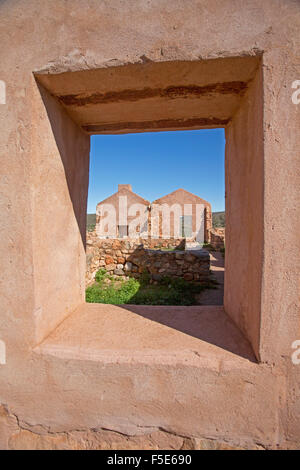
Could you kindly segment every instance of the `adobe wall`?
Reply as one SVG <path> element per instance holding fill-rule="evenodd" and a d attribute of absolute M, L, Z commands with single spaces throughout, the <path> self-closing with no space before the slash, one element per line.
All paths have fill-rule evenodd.
<path fill-rule="evenodd" d="M 244 99 L 243 105 L 235 115 L 232 121 L 226 128 L 226 153 L 225 157 L 226 179 L 226 241 L 224 307 L 227 312 L 250 340 L 256 354 L 260 357 L 261 292 L 263 261 L 263 184 L 263 82 L 262 70 L 259 70 L 253 82 Z M 241 262 L 246 252 L 249 257 L 246 266 Z M 228 285 L 236 286 L 234 289 L 228 289 Z M 236 269 L 229 269 L 232 265 Z M 250 128 L 249 122 L 253 123 Z"/>
<path fill-rule="evenodd" d="M 183 278 L 187 281 L 193 281 L 201 283 L 209 281 L 210 260 L 208 251 L 203 250 L 196 252 L 176 250 L 182 244 L 182 240 L 147 240 L 143 239 L 137 240 L 113 240 L 109 239 L 100 241 L 94 233 L 87 233 L 87 262 L 86 281 L 88 286 L 93 282 L 96 273 L 100 268 L 104 268 L 109 274 L 122 277 L 132 276 L 138 278 L 145 273 L 149 273 L 151 279 L 157 281 L 166 276 Z M 171 252 L 161 249 L 157 249 L 158 247 L 163 248 L 172 248 Z"/>
<path fill-rule="evenodd" d="M 86 194 L 88 186 L 89 170 L 89 154 L 90 144 L 88 136 L 79 133 L 76 125 L 58 105 L 56 101 L 44 90 L 40 88 L 41 96 L 39 90 L 35 90 L 32 97 L 33 101 L 32 119 L 40 124 L 32 128 L 32 139 L 37 144 L 31 148 L 31 168 L 30 183 L 32 191 L 32 231 L 33 269 L 37 276 L 34 288 L 34 320 L 36 327 L 36 341 L 40 341 L 50 331 L 68 314 L 72 312 L 85 299 L 85 285 L 83 277 L 85 270 L 85 241 L 86 237 L 85 226 L 87 207 Z M 64 253 L 76 253 L 76 256 L 68 257 L 61 263 Z M 47 159 L 50 154 L 51 158 L 50 166 Z M 49 283 L 50 277 L 54 282 Z M 46 140 L 45 135 L 49 136 Z"/>
<path fill-rule="evenodd" d="M 299 106 L 292 103 L 292 83 L 300 77 L 300 8 L 298 0 L 190 0 L 112 1 L 106 2 L 74 0 L 70 2 L 27 0 L 9 0 L 0 3 L 1 64 L 1 78 L 7 85 L 7 105 L 0 105 L 0 155 L 1 265 L 0 334 L 7 347 L 7 365 L 0 364 L 1 448 L 25 447 L 38 448 L 51 447 L 55 438 L 58 448 L 78 430 L 82 430 L 86 445 L 93 430 L 109 430 L 126 436 L 126 442 L 162 429 L 169 435 L 168 445 L 180 448 L 183 442 L 173 436 L 183 436 L 189 439 L 207 439 L 250 448 L 258 444 L 267 448 L 300 448 L 300 366 L 291 362 L 291 345 L 300 335 L 299 296 L 299 133 L 300 123 Z M 184 351 L 191 352 L 188 361 L 179 361 L 175 342 L 175 356 L 164 355 L 136 357 L 137 351 L 128 359 L 105 352 L 88 356 L 90 343 L 86 345 L 87 356 L 81 356 L 82 330 L 89 325 L 99 332 L 99 318 L 117 316 L 120 310 L 77 312 L 72 335 L 69 329 L 70 314 L 76 303 L 83 302 L 85 262 L 84 242 L 89 143 L 89 137 L 76 122 L 77 108 L 71 116 L 54 97 L 47 96 L 43 104 L 33 73 L 40 72 L 47 76 L 99 69 L 107 72 L 133 64 L 145 80 L 147 66 L 167 64 L 177 70 L 186 70 L 182 64 L 215 62 L 218 73 L 205 76 L 206 81 L 227 80 L 230 71 L 225 62 L 235 58 L 261 58 L 261 68 L 242 105 L 227 93 L 221 95 L 218 119 L 191 119 L 199 107 L 185 108 L 188 116 L 171 129 L 227 126 L 226 139 L 232 149 L 232 164 L 226 159 L 227 184 L 233 203 L 227 203 L 225 304 L 228 312 L 251 341 L 260 363 L 253 362 L 235 352 L 225 351 L 221 331 L 216 345 L 210 344 L 214 329 L 201 341 L 203 349 L 194 354 L 190 347 L 191 335 L 184 335 Z M 76 341 L 69 348 L 62 342 L 41 350 L 35 349 L 60 324 L 64 341 Z M 205 331 L 212 317 L 215 329 L 225 317 L 213 310 L 200 313 L 192 314 L 207 320 L 201 332 Z M 164 122 L 153 121 L 147 130 L 170 129 L 167 115 Z M 110 111 L 121 120 L 122 116 L 116 102 Z M 229 346 L 240 344 L 242 338 L 237 335 Z M 81 91 L 85 92 L 85 82 L 79 78 Z M 229 116 L 225 112 L 227 101 L 231 103 Z M 147 107 L 142 104 L 138 111 L 143 115 Z M 120 132 L 122 128 L 111 125 L 110 130 Z M 263 131 L 252 123 L 261 121 Z M 163 86 L 170 86 L 171 73 Z M 111 335 L 108 339 L 117 343 L 118 339 Z M 208 105 L 214 97 L 206 95 Z M 248 201 L 244 208 L 240 196 Z M 287 247 L 293 250 L 287 257 Z"/>

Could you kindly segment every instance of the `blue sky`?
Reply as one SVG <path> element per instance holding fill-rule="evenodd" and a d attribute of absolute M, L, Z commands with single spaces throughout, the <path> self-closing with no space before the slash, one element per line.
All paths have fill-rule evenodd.
<path fill-rule="evenodd" d="M 204 129 L 206 130 L 186 131 L 158 132 L 118 135 L 99 135 L 91 137 L 90 172 L 88 203 L 88 213 L 95 213 L 97 203 L 116 192 L 118 183 L 125 184 L 132 184 L 132 190 L 150 202 L 179 188 L 183 188 L 209 201 L 212 205 L 212 211 L 223 211 L 225 206 L 224 156 L 225 148 L 225 137 L 223 129 Z"/>

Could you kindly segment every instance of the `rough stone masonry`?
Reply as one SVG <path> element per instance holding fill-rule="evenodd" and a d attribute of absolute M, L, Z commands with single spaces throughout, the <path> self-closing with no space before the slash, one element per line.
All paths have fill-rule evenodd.
<path fill-rule="evenodd" d="M 209 253 L 205 250 L 193 250 L 188 251 L 176 249 L 176 246 L 182 245 L 185 240 L 179 240 L 173 239 L 161 241 L 162 246 L 161 249 L 153 249 L 155 246 L 160 247 L 160 241 L 158 240 L 124 240 L 110 239 L 104 240 L 97 238 L 96 232 L 87 232 L 87 268 L 86 275 L 87 285 L 92 282 L 98 269 L 103 268 L 110 274 L 117 276 L 124 277 L 129 275 L 133 277 L 138 278 L 145 273 L 149 273 L 151 278 L 155 281 L 159 281 L 163 276 L 178 277 L 184 278 L 187 281 L 193 281 L 201 283 L 206 283 L 209 279 L 210 263 Z M 171 247 L 171 251 L 165 250 Z"/>

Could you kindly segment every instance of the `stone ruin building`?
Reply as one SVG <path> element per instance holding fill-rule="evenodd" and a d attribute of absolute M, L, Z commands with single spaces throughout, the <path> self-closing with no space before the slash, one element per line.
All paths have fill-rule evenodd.
<path fill-rule="evenodd" d="M 179 189 L 154 201 L 151 203 L 132 191 L 131 185 L 127 184 L 119 184 L 117 192 L 97 204 L 96 213 L 96 231 L 98 238 L 112 239 L 117 238 L 162 238 L 163 234 L 163 216 L 167 218 L 166 222 L 168 226 L 168 236 L 163 238 L 185 238 L 189 240 L 195 239 L 202 244 L 209 241 L 211 237 L 212 221 L 211 204 L 199 197 L 183 189 Z M 112 228 L 107 222 L 107 215 L 113 208 L 114 216 L 112 222 Z M 129 233 L 129 224 L 138 217 L 138 222 L 135 226 L 132 234 Z M 126 219 L 122 224 L 120 211 L 126 214 Z"/>

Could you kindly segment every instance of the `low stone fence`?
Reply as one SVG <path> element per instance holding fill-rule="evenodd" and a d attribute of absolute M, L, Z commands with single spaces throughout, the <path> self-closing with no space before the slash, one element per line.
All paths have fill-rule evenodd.
<path fill-rule="evenodd" d="M 89 285 L 93 282 L 96 272 L 101 268 L 105 268 L 107 272 L 113 275 L 123 277 L 130 276 L 138 278 L 145 272 L 149 273 L 153 280 L 160 280 L 163 276 L 180 277 L 188 281 L 207 282 L 209 278 L 210 261 L 208 252 L 204 250 L 186 251 L 182 248 L 184 244 L 184 240 L 157 240 L 145 239 L 139 240 L 99 239 L 94 232 L 87 233 L 87 261 L 86 284 Z M 167 251 L 159 248 L 172 249 L 172 251 Z"/>
<path fill-rule="evenodd" d="M 226 248 L 225 247 L 225 228 L 214 228 L 210 230 L 210 243 L 214 249 L 218 250 Z"/>

